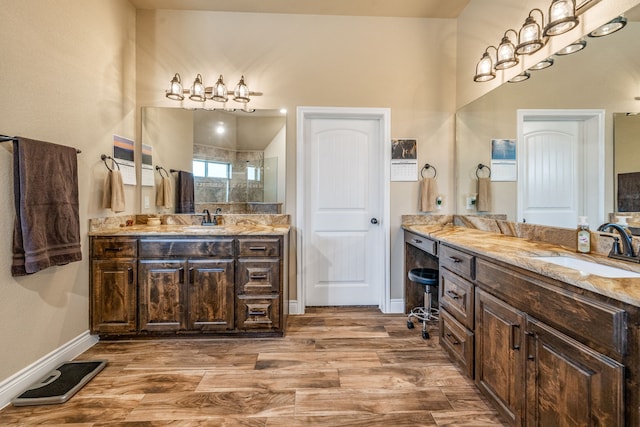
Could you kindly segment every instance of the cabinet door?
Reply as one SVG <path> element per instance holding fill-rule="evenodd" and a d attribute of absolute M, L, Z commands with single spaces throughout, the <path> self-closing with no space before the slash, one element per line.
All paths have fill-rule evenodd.
<path fill-rule="evenodd" d="M 524 314 L 518 311 L 500 300 L 477 288 L 475 304 L 476 330 L 475 369 L 476 382 L 481 391 L 491 398 L 505 417 L 510 421 L 512 425 L 519 426 L 523 424 L 524 396 L 523 385 L 524 353 L 521 349 L 525 319 Z"/>
<path fill-rule="evenodd" d="M 101 334 L 131 334 L 136 332 L 136 260 L 94 260 L 92 264 L 91 313 L 91 332 Z"/>
<path fill-rule="evenodd" d="M 229 330 L 234 329 L 234 260 L 189 260 L 189 282 L 188 301 L 189 320 L 188 329 L 204 331 Z"/>
<path fill-rule="evenodd" d="M 529 317 L 526 325 L 527 343 L 526 382 L 527 426 L 624 426 L 624 406 L 623 401 L 624 367 L 615 361 L 568 337 L 539 321 Z"/>
<path fill-rule="evenodd" d="M 186 312 L 185 274 L 186 260 L 140 260 L 139 265 L 139 319 L 141 331 L 170 332 L 186 329 L 187 324 L 185 316 Z"/>

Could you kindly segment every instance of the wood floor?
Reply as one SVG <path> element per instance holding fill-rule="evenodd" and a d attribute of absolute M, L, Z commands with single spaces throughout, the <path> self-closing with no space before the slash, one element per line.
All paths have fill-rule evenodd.
<path fill-rule="evenodd" d="M 372 308 L 309 308 L 304 316 L 290 316 L 286 337 L 275 339 L 173 340 L 99 342 L 77 360 L 107 359 L 108 366 L 66 404 L 20 407 L 8 406 L 0 412 L 0 426 L 48 425 L 87 427 L 112 426 L 378 426 L 506 426 L 472 383 L 453 365 L 439 345 L 435 325 L 431 326 L 432 339 L 422 340 L 420 325 L 409 331 L 404 316 L 383 314 Z"/>

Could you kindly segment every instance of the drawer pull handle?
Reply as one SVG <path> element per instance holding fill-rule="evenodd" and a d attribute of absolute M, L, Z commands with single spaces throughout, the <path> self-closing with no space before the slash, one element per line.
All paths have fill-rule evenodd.
<path fill-rule="evenodd" d="M 255 251 L 266 251 L 266 247 L 264 246 L 252 246 L 248 248 L 250 249 L 248 250 Z"/>
<path fill-rule="evenodd" d="M 412 242 L 416 244 L 420 244 L 424 242 L 423 241 L 418 239 L 414 239 L 416 238 L 412 239 Z"/>
<path fill-rule="evenodd" d="M 120 252 L 124 250 L 124 248 L 122 247 L 107 247 L 103 250 L 105 250 L 105 252 Z"/>
<path fill-rule="evenodd" d="M 450 257 L 449 257 L 453 262 L 454 263 L 459 263 L 463 261 L 459 258 L 452 256 Z"/>
<path fill-rule="evenodd" d="M 265 311 L 261 311 L 251 310 L 248 312 L 249 316 L 266 316 L 266 312 Z"/>
<path fill-rule="evenodd" d="M 461 296 L 455 292 L 450 290 L 449 290 L 445 292 L 447 293 L 447 295 L 453 299 L 456 300 L 461 298 Z"/>
<path fill-rule="evenodd" d="M 453 345 L 460 345 L 460 342 L 456 339 L 455 338 L 451 333 L 446 333 L 447 338 L 449 338 L 449 339 Z"/>
<path fill-rule="evenodd" d="M 252 274 L 250 275 L 250 279 L 258 279 L 258 280 L 262 279 L 266 279 L 267 277 L 267 275 L 263 273 L 264 274 Z"/>

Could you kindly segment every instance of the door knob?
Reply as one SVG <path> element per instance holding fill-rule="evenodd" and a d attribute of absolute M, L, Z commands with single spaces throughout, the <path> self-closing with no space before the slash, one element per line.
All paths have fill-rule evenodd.
<path fill-rule="evenodd" d="M 373 217 L 375 218 L 371 218 L 370 223 L 376 225 L 374 224 L 378 224 L 378 222 L 377 218 Z"/>

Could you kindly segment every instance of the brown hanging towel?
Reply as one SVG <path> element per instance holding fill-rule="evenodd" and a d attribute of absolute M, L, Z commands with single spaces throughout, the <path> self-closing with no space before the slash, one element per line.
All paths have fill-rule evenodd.
<path fill-rule="evenodd" d="M 52 266 L 68 264 L 82 259 L 80 233 L 77 164 L 77 153 L 75 148 L 20 137 L 16 137 L 14 144 L 13 162 L 14 170 L 14 193 L 16 217 L 14 222 L 12 276 L 20 276 L 34 273 Z"/>

